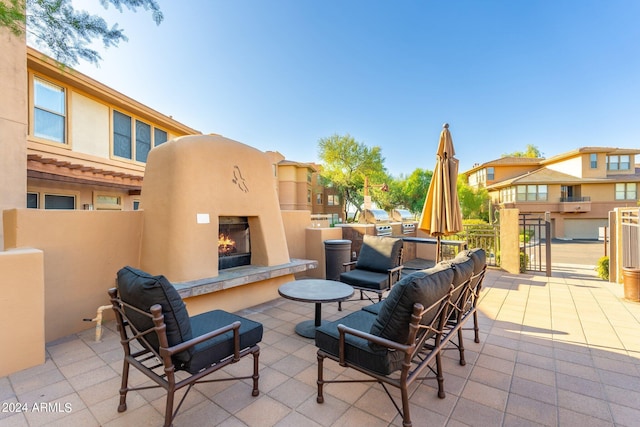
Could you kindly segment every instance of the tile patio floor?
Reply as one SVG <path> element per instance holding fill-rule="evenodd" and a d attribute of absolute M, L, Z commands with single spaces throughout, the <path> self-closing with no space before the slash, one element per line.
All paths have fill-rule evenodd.
<path fill-rule="evenodd" d="M 514 275 L 491 269 L 485 279 L 480 305 L 481 344 L 474 343 L 469 333 L 465 337 L 467 366 L 458 366 L 454 352 L 445 352 L 445 399 L 438 399 L 432 380 L 413 387 L 412 416 L 415 426 L 614 426 L 640 426 L 640 303 L 624 301 L 622 287 L 599 280 L 589 266 L 557 265 L 551 278 L 540 275 Z M 239 313 L 263 323 L 265 332 L 261 348 L 260 396 L 251 397 L 250 384 L 234 382 L 198 386 L 191 391 L 175 421 L 174 426 L 401 426 L 401 419 L 379 385 L 328 384 L 325 388 L 325 404 L 316 404 L 316 359 L 314 341 L 297 336 L 293 331 L 295 323 L 313 317 L 313 305 L 278 299 Z M 122 351 L 112 323 L 107 323 L 102 342 L 94 342 L 94 329 L 47 344 L 46 364 L 0 378 L 0 411 L 15 402 L 28 403 L 28 413 L 0 412 L 0 426 L 158 426 L 162 424 L 164 397 L 157 391 L 131 392 L 128 398 L 128 410 L 120 415 L 117 410 Z M 343 312 L 338 312 L 336 303 L 323 305 L 323 318 L 332 320 L 361 307 L 361 302 L 346 302 Z M 32 404 L 58 402 L 60 411 L 32 412 Z M 331 361 L 325 363 L 336 375 L 352 375 Z M 250 358 L 225 369 L 250 369 Z M 133 380 L 144 380 L 138 373 Z"/>

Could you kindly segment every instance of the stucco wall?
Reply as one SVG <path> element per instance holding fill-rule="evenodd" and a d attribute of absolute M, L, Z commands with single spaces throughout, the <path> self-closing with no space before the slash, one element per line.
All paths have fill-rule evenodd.
<path fill-rule="evenodd" d="M 44 285 L 43 255 L 42 251 L 30 249 L 0 251 L 0 272 L 2 276 L 0 294 L 0 343 L 0 377 L 40 364 L 45 363 L 45 328 L 44 305 L 45 298 Z"/>
<path fill-rule="evenodd" d="M 109 106 L 72 91 L 71 93 L 70 112 L 73 119 L 73 125 L 70 130 L 71 134 L 70 142 L 74 151 L 92 155 L 108 159 L 110 156 L 110 122 Z"/>
<path fill-rule="evenodd" d="M 16 37 L 12 35 L 4 28 L 0 28 L 0 84 L 0 137 L 0 210 L 27 206 L 25 197 L 27 180 L 26 171 L 27 100 L 27 80 L 26 45 L 23 37 Z M 0 251 L 3 247 L 3 230 L 0 226 Z"/>
<path fill-rule="evenodd" d="M 5 243 L 7 248 L 37 248 L 44 252 L 45 288 L 45 340 L 50 341 L 92 327 L 82 318 L 94 318 L 98 307 L 109 303 L 107 290 L 114 285 L 117 271 L 124 265 L 138 265 L 140 236 L 143 216 L 141 211 L 112 212 L 108 211 L 67 211 L 24 209 L 4 211 Z M 13 266 L 9 266 L 2 274 L 12 274 Z"/>
<path fill-rule="evenodd" d="M 311 223 L 311 215 L 309 211 L 303 210 L 281 210 L 289 255 L 292 258 L 297 258 L 306 259 L 307 249 L 306 251 L 307 244 L 305 234 L 305 230 Z"/>

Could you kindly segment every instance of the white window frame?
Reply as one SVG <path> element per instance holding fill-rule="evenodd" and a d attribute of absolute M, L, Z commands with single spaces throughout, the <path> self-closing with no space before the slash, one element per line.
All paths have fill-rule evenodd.
<path fill-rule="evenodd" d="M 614 193 L 615 200 L 637 200 L 637 183 L 633 182 L 628 182 L 626 183 L 616 183 L 615 186 L 615 195 Z"/>
<path fill-rule="evenodd" d="M 32 133 L 35 138 L 44 140 L 59 144 L 67 144 L 67 114 L 68 109 L 67 102 L 67 91 L 65 87 L 34 75 L 32 81 L 33 95 L 32 116 L 33 120 Z M 37 111 L 42 111 L 48 115 L 52 115 L 62 119 L 62 134 L 60 138 L 56 136 L 43 133 L 37 133 L 38 128 Z M 46 106 L 37 104 L 37 84 L 41 84 L 43 87 L 47 87 L 51 90 L 58 89 L 62 96 L 62 100 L 61 105 L 62 111 L 57 111 Z"/>

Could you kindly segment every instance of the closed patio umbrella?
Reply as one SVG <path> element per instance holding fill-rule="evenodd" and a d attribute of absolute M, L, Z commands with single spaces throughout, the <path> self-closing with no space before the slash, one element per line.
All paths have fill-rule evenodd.
<path fill-rule="evenodd" d="M 448 123 L 443 125 L 436 157 L 436 164 L 419 223 L 418 228 L 437 238 L 436 255 L 438 263 L 441 259 L 441 237 L 459 232 L 463 229 L 461 211 L 457 191 L 458 160 L 454 158 L 455 153 Z"/>

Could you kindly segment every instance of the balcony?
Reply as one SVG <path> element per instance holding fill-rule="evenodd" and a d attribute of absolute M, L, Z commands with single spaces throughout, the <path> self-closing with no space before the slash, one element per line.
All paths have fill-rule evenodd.
<path fill-rule="evenodd" d="M 564 213 L 582 213 L 591 211 L 591 202 L 590 197 L 561 197 L 559 205 L 559 212 Z"/>

